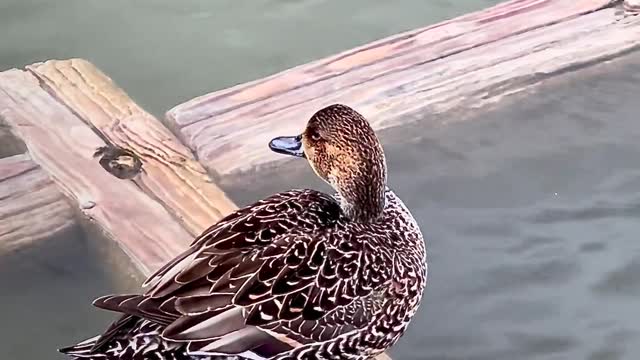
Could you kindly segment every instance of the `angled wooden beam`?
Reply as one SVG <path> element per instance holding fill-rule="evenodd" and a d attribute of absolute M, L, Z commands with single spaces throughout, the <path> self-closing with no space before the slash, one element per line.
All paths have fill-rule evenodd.
<path fill-rule="evenodd" d="M 639 14 L 640 12 L 640 0 L 624 0 L 623 5 L 623 7 L 627 13 L 632 14 Z"/>
<path fill-rule="evenodd" d="M 145 193 L 132 181 L 118 179 L 104 169 L 93 156 L 96 148 L 105 146 L 105 142 L 73 112 L 41 87 L 38 79 L 29 72 L 14 69 L 0 73 L 0 117 L 11 129 L 13 133 L 24 141 L 32 158 L 51 178 L 78 209 L 112 239 L 116 240 L 142 272 L 147 273 L 160 266 L 186 248 L 193 237 L 160 203 Z"/>
<path fill-rule="evenodd" d="M 133 178 L 133 182 L 158 201 L 170 212 L 178 218 L 192 235 L 197 236 L 205 229 L 236 208 L 232 201 L 213 183 L 202 166 L 195 160 L 190 150 L 183 145 L 163 124 L 139 106 L 109 78 L 89 62 L 81 59 L 59 61 L 54 60 L 31 65 L 26 68 L 40 81 L 42 87 L 71 110 L 79 118 L 93 129 L 107 144 L 128 150 L 138 157 L 143 165 L 141 173 Z"/>
<path fill-rule="evenodd" d="M 74 226 L 75 221 L 74 212 L 68 201 L 49 177 L 28 155 L 22 154 L 0 159 L 0 256 L 31 246 L 67 230 Z"/>
<path fill-rule="evenodd" d="M 298 133 L 312 113 L 329 104 L 339 102 L 352 106 L 369 118 L 375 129 L 380 130 L 412 122 L 446 118 L 453 122 L 463 113 L 495 103 L 507 95 L 527 89 L 550 77 L 623 54 L 640 46 L 640 17 L 626 16 L 608 0 L 512 0 L 488 9 L 420 29 L 394 36 L 259 80 L 202 96 L 175 107 L 167 113 L 168 121 L 181 138 L 197 155 L 200 162 L 224 182 L 234 175 L 280 164 L 288 159 L 266 150 L 266 143 L 274 136 Z"/>

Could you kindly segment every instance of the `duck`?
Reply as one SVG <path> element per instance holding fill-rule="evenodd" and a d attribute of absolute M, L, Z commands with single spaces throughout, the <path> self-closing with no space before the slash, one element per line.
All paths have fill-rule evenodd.
<path fill-rule="evenodd" d="M 268 143 L 274 152 L 307 160 L 312 170 L 335 190 L 335 195 L 309 189 L 295 189 L 278 193 L 235 211 L 201 233 L 186 250 L 147 278 L 140 293 L 102 296 L 94 301 L 95 307 L 119 313 L 119 317 L 101 334 L 59 350 L 74 359 L 127 360 L 148 359 L 274 359 L 371 359 L 393 346 L 404 333 L 420 305 L 427 278 L 426 246 L 418 223 L 398 196 L 388 187 L 385 155 L 378 137 L 365 117 L 347 105 L 333 104 L 314 112 L 300 135 L 276 137 Z"/>

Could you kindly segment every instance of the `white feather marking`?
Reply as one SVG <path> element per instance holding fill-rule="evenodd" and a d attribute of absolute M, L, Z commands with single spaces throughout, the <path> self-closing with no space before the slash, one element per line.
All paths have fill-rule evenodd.
<path fill-rule="evenodd" d="M 223 323 L 228 320 L 233 318 L 233 317 L 237 316 L 238 312 L 242 312 L 242 308 L 235 308 L 223 312 L 217 315 L 199 323 L 183 331 L 182 334 L 188 335 L 207 328 L 217 323 Z"/>
<path fill-rule="evenodd" d="M 227 357 L 230 355 L 228 354 L 212 352 L 195 351 L 193 352 L 189 352 L 188 355 L 197 356 L 214 356 Z M 249 351 L 244 352 L 236 355 L 242 358 L 244 358 L 252 360 L 267 360 L 266 358 L 258 356 L 258 355 L 254 353 Z"/>

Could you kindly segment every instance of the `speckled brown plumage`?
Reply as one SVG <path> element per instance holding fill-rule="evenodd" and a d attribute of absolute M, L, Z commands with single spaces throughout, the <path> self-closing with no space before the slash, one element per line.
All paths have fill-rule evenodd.
<path fill-rule="evenodd" d="M 270 147 L 277 151 L 307 158 L 317 174 L 338 190 L 335 197 L 313 190 L 293 190 L 276 194 L 233 213 L 202 233 L 184 253 L 160 269 L 146 281 L 147 289 L 143 294 L 106 296 L 95 301 L 95 306 L 123 313 L 122 317 L 100 336 L 62 351 L 76 357 L 102 359 L 203 359 L 226 358 L 236 353 L 251 358 L 290 359 L 368 359 L 382 352 L 395 343 L 404 332 L 420 303 L 427 273 L 425 249 L 421 233 L 414 219 L 398 197 L 386 185 L 386 167 L 382 148 L 369 124 L 360 114 L 343 105 L 333 105 L 315 113 L 301 136 L 274 140 Z"/>
<path fill-rule="evenodd" d="M 355 221 L 366 221 L 379 215 L 384 207 L 384 194 L 386 182 L 386 170 L 384 152 L 373 130 L 363 116 L 346 106 L 337 104 L 323 109 L 312 116 L 302 136 L 304 151 L 312 167 L 320 177 L 324 179 L 337 189 L 343 201 L 342 206 L 349 217 Z"/>

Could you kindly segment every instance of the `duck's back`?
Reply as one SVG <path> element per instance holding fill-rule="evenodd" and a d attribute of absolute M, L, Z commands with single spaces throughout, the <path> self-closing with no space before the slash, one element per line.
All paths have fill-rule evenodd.
<path fill-rule="evenodd" d="M 277 194 L 235 212 L 207 230 L 182 254 L 159 270 L 147 280 L 149 288 L 143 295 L 106 296 L 95 301 L 95 306 L 123 313 L 122 317 L 100 336 L 63 350 L 70 355 L 84 358 L 114 360 L 155 359 L 231 359 L 235 357 L 193 356 L 198 353 L 243 354 L 247 357 L 293 359 L 308 355 L 319 359 L 337 356 L 334 351 L 350 351 L 367 357 L 367 351 L 382 351 L 400 336 L 419 301 L 426 274 L 422 236 L 412 216 L 393 192 L 387 191 L 387 206 L 380 222 L 372 225 L 354 224 L 342 215 L 339 203 L 331 196 L 312 190 L 293 190 Z M 389 333 L 372 337 L 374 317 Z M 380 317 L 390 306 L 397 310 L 393 319 Z M 405 304 L 396 300 L 408 295 L 413 299 Z"/>
<path fill-rule="evenodd" d="M 270 250 L 275 253 L 286 254 L 286 243 L 277 242 L 291 233 L 315 233 L 333 225 L 340 217 L 340 207 L 333 197 L 315 190 L 299 189 L 279 193 L 237 210 L 203 232 L 191 245 L 189 249 L 165 265 L 148 278 L 144 285 L 149 287 L 143 295 L 116 295 L 99 298 L 93 304 L 98 307 L 123 313 L 104 333 L 59 351 L 74 357 L 86 359 L 125 360 L 154 358 L 159 359 L 208 359 L 208 356 L 188 356 L 187 351 L 196 350 L 201 343 L 185 341 L 177 342 L 164 339 L 161 335 L 168 325 L 184 316 L 182 312 L 202 312 L 194 307 L 203 306 L 214 298 L 211 293 L 213 286 L 235 286 L 223 276 L 239 268 L 259 251 Z M 210 359 L 234 359 L 237 357 L 215 356 Z M 218 294 L 225 289 L 216 289 Z"/>
<path fill-rule="evenodd" d="M 388 225 L 388 231 L 393 234 L 393 237 L 396 242 L 392 246 L 402 252 L 406 251 L 420 257 L 421 258 L 420 265 L 424 265 L 426 273 L 426 252 L 425 243 L 421 231 L 417 222 L 404 203 L 391 189 L 387 188 L 385 194 L 386 200 L 386 204 L 383 216 L 382 222 Z"/>

